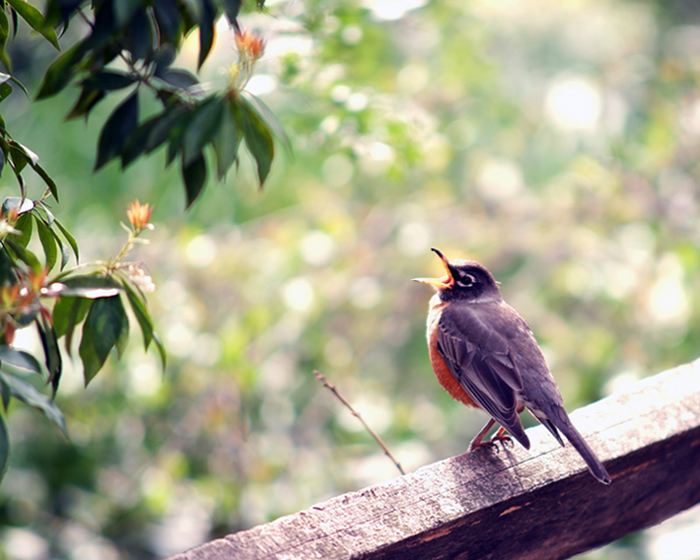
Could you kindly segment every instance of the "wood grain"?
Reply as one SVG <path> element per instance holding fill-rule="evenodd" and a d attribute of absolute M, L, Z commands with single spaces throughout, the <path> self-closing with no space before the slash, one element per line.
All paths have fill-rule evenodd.
<path fill-rule="evenodd" d="M 571 418 L 614 478 L 611 487 L 600 484 L 590 475 L 571 445 L 562 449 L 541 425 L 527 431 L 532 443 L 530 452 L 518 446 L 498 452 L 483 450 L 458 456 L 424 467 L 416 472 L 317 504 L 310 509 L 216 540 L 170 558 L 174 560 L 352 559 L 516 559 L 558 560 L 588 550 L 660 522 L 700 502 L 700 476 L 696 475 L 700 459 L 700 360 L 641 381 L 627 391 L 616 394 L 574 412 Z"/>

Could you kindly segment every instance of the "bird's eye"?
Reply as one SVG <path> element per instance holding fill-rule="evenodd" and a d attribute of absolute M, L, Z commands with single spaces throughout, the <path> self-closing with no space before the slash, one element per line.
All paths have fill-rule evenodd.
<path fill-rule="evenodd" d="M 475 280 L 473 276 L 468 274 L 465 274 L 460 276 L 459 280 L 457 281 L 457 285 L 461 287 L 468 287 L 472 286 L 475 282 Z"/>

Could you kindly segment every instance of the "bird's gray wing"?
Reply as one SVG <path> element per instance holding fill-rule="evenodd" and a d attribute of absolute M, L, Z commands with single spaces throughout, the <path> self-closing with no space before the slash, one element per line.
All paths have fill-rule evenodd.
<path fill-rule="evenodd" d="M 528 448 L 529 444 L 519 419 L 517 393 L 523 389 L 523 381 L 509 344 L 508 334 L 513 328 L 513 320 L 524 321 L 515 313 L 510 316 L 512 309 L 498 304 L 467 304 L 453 303 L 443 310 L 438 326 L 437 344 L 439 353 L 443 356 L 452 374 L 469 395 L 515 438 Z"/>

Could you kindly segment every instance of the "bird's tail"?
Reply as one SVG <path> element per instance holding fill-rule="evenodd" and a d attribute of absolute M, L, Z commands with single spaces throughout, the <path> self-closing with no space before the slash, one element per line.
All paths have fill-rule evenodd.
<path fill-rule="evenodd" d="M 557 430 L 561 432 L 573 446 L 585 462 L 589 470 L 594 477 L 602 483 L 606 485 L 612 483 L 611 478 L 607 471 L 590 447 L 575 427 L 563 408 L 558 407 L 549 413 L 546 418 L 538 418 L 552 433 L 563 447 L 564 444 Z"/>

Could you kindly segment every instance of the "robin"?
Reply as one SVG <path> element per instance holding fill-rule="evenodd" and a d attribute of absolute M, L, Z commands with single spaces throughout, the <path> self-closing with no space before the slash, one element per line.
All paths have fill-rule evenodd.
<path fill-rule="evenodd" d="M 563 406 L 563 399 L 541 351 L 528 325 L 513 308 L 505 302 L 491 273 L 479 262 L 468 260 L 449 261 L 438 249 L 432 248 L 442 261 L 448 275 L 440 279 L 419 278 L 414 281 L 434 286 L 438 292 L 431 298 L 427 323 L 427 336 L 431 363 L 438 380 L 451 396 L 465 405 L 484 409 L 492 417 L 470 444 L 470 450 L 494 446 L 497 441 L 508 442 L 511 435 L 526 448 L 530 449 L 530 442 L 518 417 L 525 407 L 549 430 L 560 444 L 565 446 L 559 431 L 567 438 L 584 460 L 593 476 L 604 484 L 612 483 L 609 474 L 572 423 Z M 482 441 L 496 421 L 501 427 L 490 441 Z"/>

